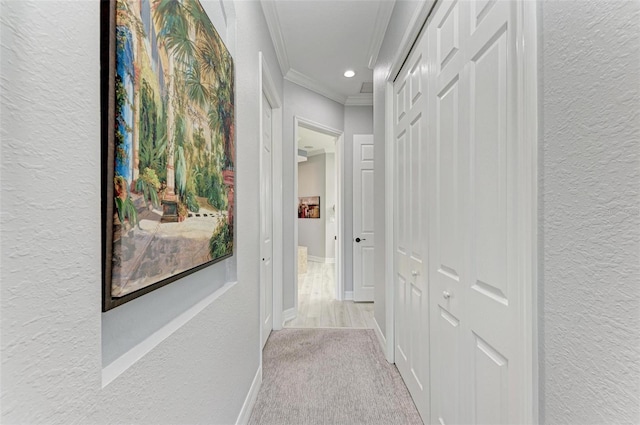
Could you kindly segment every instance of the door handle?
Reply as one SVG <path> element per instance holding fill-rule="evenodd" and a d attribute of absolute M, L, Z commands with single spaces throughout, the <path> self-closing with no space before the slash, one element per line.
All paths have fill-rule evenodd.
<path fill-rule="evenodd" d="M 449 300 L 451 297 L 451 293 L 448 291 L 443 291 L 443 298 L 447 300 Z"/>
<path fill-rule="evenodd" d="M 355 237 L 355 242 L 359 243 L 360 242 L 365 240 L 367 239 L 363 238 L 362 239 L 358 237 L 356 239 Z"/>
<path fill-rule="evenodd" d="M 413 277 L 417 277 L 420 274 L 419 271 L 415 270 L 412 270 L 411 273 Z"/>

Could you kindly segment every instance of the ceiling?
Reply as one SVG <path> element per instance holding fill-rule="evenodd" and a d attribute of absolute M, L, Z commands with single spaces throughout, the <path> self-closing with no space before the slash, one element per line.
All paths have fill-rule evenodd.
<path fill-rule="evenodd" d="M 336 137 L 330 136 L 298 125 L 298 148 L 306 152 L 308 157 L 318 154 L 335 152 Z"/>
<path fill-rule="evenodd" d="M 348 105 L 372 105 L 372 93 L 361 93 L 362 84 L 373 82 L 373 68 L 396 0 L 262 0 L 261 2 L 282 72 L 286 79 L 309 89 L 340 103 Z M 352 78 L 347 78 L 342 75 L 348 69 L 353 69 L 357 74 Z"/>

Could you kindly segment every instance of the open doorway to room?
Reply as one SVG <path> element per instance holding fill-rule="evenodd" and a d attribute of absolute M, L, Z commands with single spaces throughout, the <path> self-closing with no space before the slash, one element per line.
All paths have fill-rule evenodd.
<path fill-rule="evenodd" d="M 294 131 L 297 153 L 297 166 L 294 173 L 294 186 L 297 200 L 296 223 L 292 223 L 295 235 L 297 280 L 296 286 L 297 316 L 285 323 L 285 327 L 314 327 L 329 328 L 338 327 L 371 328 L 374 311 L 371 304 L 357 304 L 351 300 L 345 300 L 343 239 L 344 231 L 344 186 L 351 183 L 351 178 L 345 179 L 343 160 L 344 149 L 342 132 L 296 117 Z"/>

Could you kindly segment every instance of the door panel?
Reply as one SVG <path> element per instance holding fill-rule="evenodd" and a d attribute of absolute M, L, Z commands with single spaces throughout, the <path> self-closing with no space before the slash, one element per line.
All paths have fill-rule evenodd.
<path fill-rule="evenodd" d="M 461 372 L 459 367 L 461 359 L 461 336 L 460 321 L 440 305 L 438 306 L 437 315 L 432 322 L 434 331 L 433 346 L 433 360 L 440 366 L 432 371 L 432 389 L 433 399 L 432 411 L 435 417 L 434 423 L 447 424 L 453 424 L 460 423 L 460 386 Z"/>
<path fill-rule="evenodd" d="M 354 195 L 353 218 L 353 227 L 354 231 L 353 242 L 353 269 L 354 301 L 361 301 L 365 302 L 374 300 L 374 278 L 373 274 L 374 266 L 373 259 L 374 235 L 374 174 L 373 135 L 353 135 L 354 164 L 353 169 L 353 191 Z"/>
<path fill-rule="evenodd" d="M 473 400 L 472 419 L 480 423 L 508 423 L 521 422 L 520 411 L 524 365 L 521 332 L 518 325 L 521 309 L 522 288 L 516 256 L 518 250 L 517 231 L 517 167 L 518 161 L 516 125 L 518 121 L 516 97 L 516 6 L 510 2 L 498 2 L 487 5 L 468 43 L 470 94 L 469 110 L 470 168 L 471 181 L 468 198 L 470 236 L 472 249 L 469 267 L 468 295 L 468 344 L 475 355 L 469 377 L 473 380 L 471 400 Z"/>
<path fill-rule="evenodd" d="M 272 178 L 272 107 L 263 93 L 262 98 L 262 135 L 261 158 L 261 222 L 260 226 L 261 238 L 261 278 L 262 346 L 265 344 L 273 327 L 273 264 L 272 260 L 273 246 L 273 219 L 272 215 L 273 207 Z"/>
<path fill-rule="evenodd" d="M 522 299 L 527 282 L 516 256 L 526 248 L 518 239 L 521 202 L 528 202 L 519 196 L 518 165 L 523 159 L 516 128 L 519 122 L 517 79 L 519 53 L 516 48 L 519 1 L 478 0 L 474 1 L 440 0 L 436 4 L 429 21 L 394 84 L 394 217 L 395 315 L 396 319 L 395 346 L 396 363 L 425 422 L 437 424 L 500 424 L 525 422 L 527 415 L 522 408 L 527 391 L 523 387 L 525 368 L 523 313 Z"/>
<path fill-rule="evenodd" d="M 475 342 L 474 359 L 474 396 L 473 423 L 482 424 L 501 424 L 508 423 L 508 361 L 502 354 L 474 333 Z"/>
<path fill-rule="evenodd" d="M 425 174 L 427 123 L 426 105 L 427 71 L 425 44 L 421 43 L 408 59 L 406 70 L 402 70 L 395 84 L 395 116 L 397 120 L 395 130 L 395 157 L 394 162 L 396 182 L 395 187 L 395 240 L 396 290 L 395 309 L 397 318 L 395 348 L 397 366 L 408 388 L 421 415 L 426 422 L 429 417 L 429 333 L 425 331 L 429 327 L 428 283 L 426 264 L 427 255 L 426 222 L 426 185 Z"/>

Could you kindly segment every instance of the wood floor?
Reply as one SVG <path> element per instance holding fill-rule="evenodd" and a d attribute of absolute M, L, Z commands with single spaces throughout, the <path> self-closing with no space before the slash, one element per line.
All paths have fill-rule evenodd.
<path fill-rule="evenodd" d="M 308 273 L 298 275 L 298 313 L 297 317 L 285 323 L 285 327 L 292 328 L 360 328 L 373 329 L 373 303 L 355 303 L 351 301 L 339 301 L 335 300 L 334 264 L 326 264 L 308 261 Z"/>

